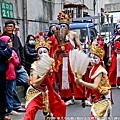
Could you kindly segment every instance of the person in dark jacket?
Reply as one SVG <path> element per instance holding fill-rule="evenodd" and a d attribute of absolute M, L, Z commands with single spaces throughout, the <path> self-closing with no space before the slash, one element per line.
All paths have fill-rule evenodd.
<path fill-rule="evenodd" d="M 35 49 L 35 37 L 34 36 L 30 34 L 30 35 L 27 36 L 26 44 L 25 44 L 24 48 L 25 62 L 25 68 L 29 76 L 30 76 L 30 71 L 31 65 L 36 59 L 37 61 L 37 53 Z"/>
<path fill-rule="evenodd" d="M 2 36 L 6 35 L 10 37 L 12 40 L 13 45 L 12 49 L 15 50 L 20 60 L 20 65 L 17 67 L 16 72 L 16 85 L 21 86 L 27 86 L 28 84 L 28 80 L 29 78 L 27 73 L 25 69 L 24 70 L 25 63 L 24 50 L 20 40 L 18 36 L 14 34 L 13 34 L 15 27 L 15 22 L 11 20 L 9 20 L 5 22 L 5 31 L 2 35 Z M 24 111 L 26 110 L 21 107 L 21 103 L 17 94 L 16 90 L 14 90 L 14 103 L 13 107 L 14 105 L 14 110 L 17 111 Z"/>
<path fill-rule="evenodd" d="M 20 66 L 25 66 L 25 60 L 23 47 L 19 38 L 17 35 L 13 34 L 15 27 L 15 22 L 11 20 L 9 20 L 5 22 L 5 32 L 3 32 L 2 37 L 3 35 L 7 35 L 12 39 L 13 47 L 13 48 L 17 53 L 19 57 L 21 62 Z"/>
<path fill-rule="evenodd" d="M 0 41 L 0 120 L 10 120 L 10 119 L 6 112 L 6 92 L 5 94 L 6 88 L 6 71 L 8 67 L 8 62 L 7 62 L 9 58 L 10 58 L 12 54 L 12 50 L 11 49 L 8 45 L 8 44 L 1 40 Z"/>

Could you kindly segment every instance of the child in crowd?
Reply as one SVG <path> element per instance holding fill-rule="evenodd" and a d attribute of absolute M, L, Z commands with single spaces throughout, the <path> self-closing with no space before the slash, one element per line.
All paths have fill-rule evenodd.
<path fill-rule="evenodd" d="M 6 72 L 6 81 L 7 79 L 6 84 L 6 98 L 8 113 L 12 114 L 13 115 L 18 115 L 18 112 L 14 111 L 13 108 L 13 90 L 14 90 L 16 86 L 15 87 L 16 74 L 15 70 L 16 68 L 20 63 L 17 53 L 13 50 L 12 51 L 12 55 L 8 60 L 8 68 Z M 8 43 L 8 44 L 12 49 L 12 41 L 10 37 L 8 36 L 4 36 L 0 37 L 0 39 L 7 43 Z"/>

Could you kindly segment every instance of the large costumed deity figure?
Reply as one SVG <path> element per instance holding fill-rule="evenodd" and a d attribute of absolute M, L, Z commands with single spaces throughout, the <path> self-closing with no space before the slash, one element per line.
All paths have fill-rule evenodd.
<path fill-rule="evenodd" d="M 110 83 L 113 87 L 120 86 L 120 23 L 116 25 L 116 32 L 113 37 L 111 41 L 110 40 L 109 51 L 109 61 L 110 65 L 109 70 L 109 77 Z"/>
<path fill-rule="evenodd" d="M 104 55 L 105 54 L 103 48 L 102 50 L 99 44 L 96 45 L 94 44 L 90 46 L 90 60 L 92 67 L 90 71 L 89 76 L 91 83 L 87 82 L 86 82 L 81 79 L 76 78 L 76 82 L 79 84 L 81 84 L 89 88 L 90 90 L 91 88 L 91 100 L 93 104 L 91 108 L 91 120 L 107 120 L 111 115 L 111 88 L 107 74 L 107 72 L 105 68 L 101 65 Z"/>
<path fill-rule="evenodd" d="M 43 114 L 44 114 L 46 120 L 48 117 L 52 117 L 52 116 L 56 118 L 56 120 L 58 119 L 60 120 L 64 120 L 64 119 L 66 115 L 66 106 L 64 102 L 60 97 L 54 90 L 52 85 L 53 83 L 52 74 L 55 72 L 53 71 L 54 65 L 54 59 L 49 57 L 49 52 L 50 46 L 48 42 L 44 40 L 45 39 L 41 37 L 40 40 L 37 41 L 35 46 L 37 51 L 37 53 L 39 57 L 39 59 L 32 64 L 31 67 L 30 81 L 30 85 L 27 91 L 26 96 L 26 112 L 24 118 L 24 120 L 34 120 L 35 118 L 35 116 L 38 110 L 43 110 Z"/>
<path fill-rule="evenodd" d="M 71 69 L 71 67 L 69 61 L 69 52 L 75 48 L 75 46 L 76 44 L 79 50 L 82 49 L 79 38 L 78 34 L 76 32 L 69 30 L 69 26 L 72 15 L 70 14 L 65 14 L 65 11 L 63 10 L 58 14 L 58 18 L 60 27 L 58 34 L 57 40 L 58 42 L 58 50 L 57 50 L 55 55 L 56 65 L 56 71 L 58 74 L 59 81 L 60 85 L 60 95 L 62 98 L 66 103 L 66 105 L 74 104 L 73 96 L 73 94 L 75 99 L 82 99 L 83 97 L 83 91 L 81 85 L 79 85 L 77 86 L 74 80 L 74 75 Z"/>

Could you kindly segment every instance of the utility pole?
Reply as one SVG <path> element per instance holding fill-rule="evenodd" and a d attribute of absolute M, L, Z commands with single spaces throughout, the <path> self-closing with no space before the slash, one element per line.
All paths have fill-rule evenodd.
<path fill-rule="evenodd" d="M 27 16 L 28 18 L 27 13 L 27 0 L 22 0 L 23 4 L 22 2 L 23 6 L 23 30 L 24 38 L 24 42 L 25 44 L 25 40 L 28 33 L 28 20 Z"/>
<path fill-rule="evenodd" d="M 94 15 L 95 17 L 95 12 L 96 0 L 94 0 L 93 3 Z"/>
<path fill-rule="evenodd" d="M 82 17 L 84 17 L 84 12 L 82 7 Z M 84 4 L 84 0 L 82 2 L 83 6 Z"/>
<path fill-rule="evenodd" d="M 61 0 L 61 10 L 64 8 L 65 0 Z"/>
<path fill-rule="evenodd" d="M 99 22 L 98 28 L 99 32 L 100 35 L 100 22 L 101 12 L 100 8 L 101 10 L 100 4 L 100 0 L 97 0 L 97 9 L 99 18 L 98 22 Z"/>

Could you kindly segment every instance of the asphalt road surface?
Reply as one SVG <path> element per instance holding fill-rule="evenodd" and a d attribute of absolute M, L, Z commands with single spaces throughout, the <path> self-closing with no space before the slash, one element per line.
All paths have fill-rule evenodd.
<path fill-rule="evenodd" d="M 89 120 L 90 112 L 90 107 L 86 106 L 88 107 L 83 108 L 81 104 L 80 100 L 76 100 L 74 105 L 67 106 L 67 115 L 66 120 Z M 114 105 L 112 105 L 112 120 L 120 120 L 120 89 L 114 88 L 113 89 L 113 95 Z M 44 120 L 44 118 L 42 112 L 43 111 L 38 111 L 36 116 L 35 120 Z M 24 113 L 20 113 L 20 115 L 16 116 L 12 116 L 12 120 L 23 120 Z"/>

